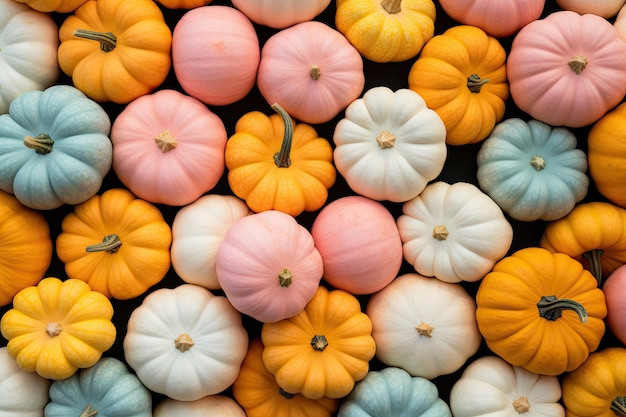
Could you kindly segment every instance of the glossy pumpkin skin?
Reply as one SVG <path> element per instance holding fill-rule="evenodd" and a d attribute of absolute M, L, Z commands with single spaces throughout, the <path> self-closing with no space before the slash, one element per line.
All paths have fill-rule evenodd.
<path fill-rule="evenodd" d="M 276 210 L 296 216 L 305 211 L 314 211 L 322 207 L 327 200 L 329 188 L 335 183 L 336 171 L 332 163 L 332 147 L 326 139 L 319 137 L 314 127 L 305 123 L 295 123 L 280 105 L 274 108 L 278 114 L 266 115 L 259 111 L 252 111 L 245 114 L 235 124 L 235 132 L 228 140 L 225 151 L 225 163 L 228 170 L 228 182 L 234 194 L 245 201 L 252 211 L 257 212 L 269 210 Z"/>
<path fill-rule="evenodd" d="M 518 118 L 510 118 L 496 125 L 489 137 L 484 141 L 477 156 L 477 178 L 481 188 L 512 218 L 523 221 L 543 220 L 548 221 L 555 220 L 565 216 L 586 196 L 589 185 L 589 179 L 586 174 L 587 166 L 587 156 L 581 149 L 577 149 L 578 142 L 576 136 L 566 128 L 552 127 L 536 120 L 525 121 Z"/>
<path fill-rule="evenodd" d="M 274 323 L 266 323 L 262 325 L 261 336 L 264 346 L 262 357 L 267 370 L 274 375 L 279 386 L 289 393 L 299 393 L 308 398 L 316 400 L 323 397 L 336 398 L 344 397 L 353 389 L 355 382 L 365 378 L 369 369 L 369 361 L 374 357 L 376 349 L 375 342 L 371 335 L 372 323 L 368 316 L 362 312 L 358 299 L 351 294 L 342 290 L 329 290 L 321 285 L 316 294 L 302 312 L 291 318 Z"/>
<path fill-rule="evenodd" d="M 274 375 L 269 372 L 263 362 L 262 356 L 264 347 L 260 338 L 256 338 L 250 341 L 247 353 L 236 380 L 232 386 L 232 392 L 235 399 L 244 409 L 248 417 L 265 417 L 269 416 L 280 417 L 331 417 L 337 410 L 339 404 L 338 400 L 324 397 L 316 400 L 310 399 L 299 393 L 292 394 L 284 391 L 276 382 Z"/>
<path fill-rule="evenodd" d="M 459 25 L 446 30 L 443 34 L 435 36 L 426 43 L 417 59 L 410 69 L 408 79 L 409 87 L 423 97 L 429 107 L 437 112 L 447 127 L 447 143 L 451 145 L 460 145 L 479 142 L 485 139 L 504 115 L 505 103 L 509 96 L 509 86 L 507 80 L 506 52 L 497 39 L 488 35 L 482 30 L 476 27 L 467 25 Z"/>
<path fill-rule="evenodd" d="M 36 285 L 46 272 L 52 260 L 52 240 L 50 234 L 50 229 L 47 221 L 41 213 L 22 205 L 13 195 L 0 191 L 0 305 L 7 305 L 20 290 L 29 286 Z"/>
<path fill-rule="evenodd" d="M 151 393 L 127 367 L 121 360 L 111 357 L 103 357 L 92 367 L 84 369 L 67 379 L 53 382 L 50 388 L 50 402 L 45 406 L 44 413 L 45 417 L 62 417 L 70 415 L 84 416 L 97 415 L 107 415 L 123 417 L 152 417 L 152 400 Z"/>
<path fill-rule="evenodd" d="M 58 236 L 56 242 L 56 251 L 59 258 L 65 265 L 65 271 L 69 277 L 87 282 L 93 289 L 102 293 L 108 297 L 122 300 L 137 297 L 162 280 L 170 267 L 170 248 L 172 236 L 170 227 L 157 207 L 135 196 L 125 189 L 114 188 L 94 197 L 75 207 L 73 212 L 66 215 L 61 224 L 62 231 Z"/>
<path fill-rule="evenodd" d="M 583 14 L 594 14 L 608 19 L 614 17 L 619 11 L 621 7 L 625 4 L 625 0 L 606 0 L 595 2 L 588 2 L 584 0 L 556 0 L 556 2 L 563 10 L 570 10 L 582 15 Z"/>
<path fill-rule="evenodd" d="M 365 58 L 378 63 L 404 61 L 414 57 L 418 54 L 426 42 L 433 37 L 436 14 L 435 5 L 432 0 L 345 0 L 338 3 L 335 18 L 335 24 L 337 28 Z"/>
<path fill-rule="evenodd" d="M 498 262 L 490 273 L 483 278 L 476 295 L 477 310 L 476 315 L 479 329 L 490 349 L 512 365 L 522 367 L 532 373 L 555 376 L 576 369 L 586 360 L 590 353 L 597 349 L 605 331 L 604 319 L 607 313 L 605 298 L 593 276 L 577 261 L 563 253 L 552 253 L 539 247 L 527 247 L 516 252 Z"/>
<path fill-rule="evenodd" d="M 50 381 L 33 372 L 28 372 L 20 368 L 14 359 L 9 354 L 6 347 L 0 347 L 0 415 L 8 417 L 12 416 L 29 417 L 41 417 L 43 408 L 49 401 L 49 391 Z"/>
<path fill-rule="evenodd" d="M 0 189 L 13 194 L 25 206 L 39 210 L 50 210 L 65 204 L 79 204 L 96 194 L 111 166 L 112 160 L 112 147 L 109 137 L 111 122 L 103 108 L 74 87 L 66 85 L 56 85 L 43 90 L 33 90 L 23 93 L 11 103 L 9 114 L 0 115 Z"/>
<path fill-rule="evenodd" d="M 103 294 L 92 290 L 85 282 L 74 279 L 61 280 L 54 277 L 45 277 L 37 285 L 24 288 L 13 298 L 13 307 L 5 313 L 0 321 L 0 329 L 4 338 L 8 340 L 7 347 L 9 354 L 16 360 L 19 367 L 29 372 L 35 372 L 46 379 L 61 380 L 71 377 L 79 368 L 87 368 L 97 364 L 103 353 L 113 345 L 116 335 L 116 329 L 112 322 L 113 308 L 110 302 Z"/>
<path fill-rule="evenodd" d="M 626 91 L 626 44 L 618 36 L 617 32 L 607 20 L 592 14 L 581 15 L 571 11 L 559 11 L 528 24 L 516 35 L 511 47 L 507 63 L 511 96 L 520 109 L 536 119 L 553 126 L 582 127 L 593 123 L 622 100 Z"/>
<path fill-rule="evenodd" d="M 390 416 L 405 417 L 452 417 L 449 406 L 439 397 L 437 386 L 429 380 L 422 377 L 412 376 L 401 368 L 388 367 L 377 371 L 370 371 L 366 377 L 358 383 L 346 399 L 344 399 L 339 410 L 338 417 Z"/>
<path fill-rule="evenodd" d="M 242 12 L 252 21 L 258 24 L 277 29 L 283 29 L 296 24 L 311 20 L 325 10 L 330 4 L 332 0 L 310 0 L 305 3 L 299 0 L 232 0 L 233 5 Z"/>
<path fill-rule="evenodd" d="M 198 100 L 174 90 L 166 89 L 138 98 L 124 108 L 114 121 L 111 132 L 111 140 L 113 144 L 113 168 L 119 179 L 138 197 L 153 203 L 181 206 L 189 204 L 216 186 L 225 169 L 224 160 L 224 151 L 227 139 L 226 129 L 221 119 Z"/>
<path fill-rule="evenodd" d="M 38 11 L 47 13 L 50 12 L 69 13 L 74 11 L 87 0 L 16 0 L 17 2 L 24 3 L 33 9 Z"/>
<path fill-rule="evenodd" d="M 602 289 L 605 295 L 607 307 L 607 313 L 606 324 L 613 334 L 622 344 L 626 344 L 626 303 L 623 294 L 625 293 L 624 288 L 626 285 L 626 266 L 622 265 L 613 271 L 606 279 L 602 286 Z"/>
<path fill-rule="evenodd" d="M 127 103 L 150 92 L 165 80 L 171 67 L 172 34 L 161 11 L 154 1 L 144 0 L 88 0 L 71 15 L 66 18 L 59 29 L 60 46 L 58 52 L 58 60 L 62 71 L 72 78 L 73 84 L 91 98 L 99 102 Z M 112 33 L 114 37 L 102 35 Z"/>

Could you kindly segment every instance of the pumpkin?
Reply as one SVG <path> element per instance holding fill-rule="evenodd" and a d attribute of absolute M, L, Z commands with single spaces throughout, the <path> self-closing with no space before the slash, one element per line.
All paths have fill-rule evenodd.
<path fill-rule="evenodd" d="M 302 312 L 291 318 L 272 323 L 264 323 L 261 330 L 261 337 L 264 347 L 262 354 L 263 362 L 269 372 L 275 376 L 277 384 L 289 393 L 300 393 L 307 398 L 318 400 L 323 397 L 336 398 L 344 397 L 353 389 L 355 382 L 364 378 L 368 374 L 370 360 L 374 357 L 376 350 L 375 342 L 371 335 L 372 323 L 369 317 L 361 311 L 360 303 L 354 295 L 339 289 L 329 290 L 321 286 Z"/>
<path fill-rule="evenodd" d="M 607 311 L 606 324 L 613 334 L 622 344 L 626 344 L 626 304 L 623 296 L 626 274 L 626 264 L 614 270 L 606 279 L 602 286 L 607 306 Z"/>
<path fill-rule="evenodd" d="M 441 181 L 437 181 L 426 186 L 421 194 L 403 204 L 402 213 L 396 221 L 402 244 L 404 257 L 414 268 L 420 274 L 434 277 L 444 282 L 477 281 L 490 271 L 494 264 L 508 252 L 513 240 L 513 229 L 500 208 L 492 199 L 473 184 L 461 182 L 451 184 Z"/>
<path fill-rule="evenodd" d="M 509 89 L 507 78 L 506 52 L 497 39 L 486 34 L 482 29 L 468 25 L 460 25 L 447 29 L 443 34 L 435 36 L 425 44 L 417 60 L 411 66 L 408 77 L 409 87 L 423 97 L 428 107 L 437 112 L 446 126 L 447 134 L 446 142 L 451 145 L 460 145 L 479 142 L 485 139 L 504 115 L 505 103 L 509 96 Z"/>
<path fill-rule="evenodd" d="M 606 0 L 594 2 L 590 2 L 583 0 L 556 0 L 557 5 L 565 10 L 573 11 L 579 14 L 594 14 L 608 19 L 614 17 L 619 11 L 621 7 L 625 4 L 625 0 Z"/>
<path fill-rule="evenodd" d="M 194 401 L 180 401 L 169 398 L 162 399 L 156 407 L 152 416 L 155 417 L 174 417 L 178 416 L 195 417 L 204 417 L 208 415 L 219 417 L 246 417 L 246 415 L 240 406 L 231 398 L 224 395 L 210 395 Z"/>
<path fill-rule="evenodd" d="M 209 290 L 192 284 L 182 284 L 172 289 L 163 287 L 150 293 L 130 315 L 123 346 L 125 360 L 148 389 L 178 401 L 194 401 L 206 396 L 220 393 L 230 386 L 236 378 L 248 347 L 248 334 L 243 326 L 241 314 L 233 308 L 226 297 L 212 294 Z"/>
<path fill-rule="evenodd" d="M 127 367 L 121 360 L 111 357 L 103 357 L 92 367 L 84 369 L 64 380 L 54 381 L 50 387 L 50 401 L 45 407 L 45 417 L 86 416 L 106 415 L 124 417 L 152 417 L 152 400 L 151 393 Z"/>
<path fill-rule="evenodd" d="M 265 417 L 269 416 L 278 417 L 330 417 L 336 412 L 339 403 L 337 399 L 324 397 L 314 400 L 305 397 L 299 393 L 288 393 L 277 384 L 274 375 L 269 372 L 263 362 L 262 356 L 264 347 L 260 338 L 255 338 L 250 341 L 247 353 L 236 380 L 232 386 L 232 393 L 235 399 L 244 409 L 248 417 Z"/>
<path fill-rule="evenodd" d="M 378 202 L 359 195 L 341 197 L 326 205 L 318 214 L 312 224 L 311 231 L 315 244 L 322 257 L 324 268 L 324 280 L 335 288 L 341 289 L 353 294 L 371 294 L 380 290 L 390 283 L 398 274 L 403 260 L 401 239 L 394 218 L 387 208 Z"/>
<path fill-rule="evenodd" d="M 57 57 L 58 39 L 58 28 L 55 22 L 49 14 L 37 11 L 25 4 L 12 0 L 0 0 L 0 48 L 2 52 L 3 70 L 0 76 L 0 114 L 7 113 L 11 102 L 22 93 L 31 90 L 42 90 L 51 86 L 56 82 L 59 76 L 59 70 Z"/>
<path fill-rule="evenodd" d="M 10 303 L 15 295 L 22 289 L 36 284 L 45 274 L 51 262 L 53 248 L 49 225 L 42 213 L 24 206 L 12 195 L 0 190 L 0 305 L 6 305 Z"/>
<path fill-rule="evenodd" d="M 61 231 L 56 240 L 56 251 L 59 258 L 64 264 L 67 275 L 71 278 L 79 279 L 86 282 L 95 290 L 115 299 L 130 299 L 138 296 L 163 279 L 171 264 L 169 252 L 172 238 L 170 227 L 157 207 L 143 200 L 137 198 L 128 191 L 120 188 L 112 188 L 74 207 L 74 210 L 66 215 L 61 224 Z"/>
<path fill-rule="evenodd" d="M 82 5 L 87 0 L 14 0 L 20 3 L 24 3 L 33 9 L 42 12 L 46 13 L 51 12 L 68 13 L 72 12 Z"/>
<path fill-rule="evenodd" d="M 548 221 L 555 220 L 568 214 L 576 204 L 586 196 L 589 185 L 589 180 L 586 174 L 587 166 L 587 155 L 577 147 L 578 142 L 576 137 L 570 130 L 560 127 L 553 127 L 536 120 L 525 121 L 518 118 L 510 118 L 496 125 L 490 136 L 483 142 L 477 156 L 477 178 L 481 189 L 485 192 L 512 218 L 523 221 L 543 220 Z"/>
<path fill-rule="evenodd" d="M 34 372 L 47 379 L 58 380 L 69 378 L 80 368 L 87 368 L 97 364 L 103 353 L 113 345 L 116 335 L 116 329 L 112 322 L 113 308 L 110 301 L 102 294 L 93 290 L 83 281 L 72 279 L 62 281 L 58 278 L 50 276 L 44 278 L 35 286 L 26 287 L 16 294 L 13 300 L 13 306 L 0 319 L 0 329 L 3 337 L 8 340 L 7 346 L 8 352 L 16 361 L 19 367 L 25 371 Z"/>
<path fill-rule="evenodd" d="M 230 195 L 209 194 L 201 197 L 177 211 L 172 224 L 171 263 L 177 275 L 186 283 L 199 285 L 211 290 L 215 290 L 220 288 L 215 265 L 217 250 L 223 239 L 228 228 L 241 218 L 251 213 L 244 201 Z"/>
<path fill-rule="evenodd" d="M 172 59 L 174 72 L 178 82 L 185 92 L 207 104 L 220 106 L 235 103 L 247 95 L 254 86 L 260 59 L 260 49 L 258 37 L 252 24 L 243 13 L 232 7 L 226 6 L 202 6 L 186 12 L 177 22 L 173 32 L 172 49 Z"/>
<path fill-rule="evenodd" d="M 13 194 L 25 206 L 39 210 L 50 210 L 65 204 L 79 204 L 96 194 L 111 166 L 112 160 L 112 145 L 108 136 L 111 124 L 109 117 L 102 107 L 74 87 L 66 85 L 56 85 L 43 90 L 33 90 L 23 93 L 12 102 L 8 114 L 0 115 L 0 189 Z"/>
<path fill-rule="evenodd" d="M 561 395 L 561 387 L 558 377 L 532 373 L 518 366 L 513 366 L 497 356 L 487 355 L 476 359 L 466 367 L 461 376 L 453 385 L 450 394 L 450 407 L 455 417 L 478 417 L 488 415 L 495 417 L 508 417 L 522 415 L 529 417 L 565 417 L 564 407 L 559 402 Z"/>
<path fill-rule="evenodd" d="M 59 66 L 64 73 L 71 77 L 74 85 L 92 99 L 101 102 L 127 103 L 151 91 L 162 83 L 170 72 L 171 63 L 172 34 L 159 7 L 152 0 L 88 0 L 64 20 L 59 29 L 60 45 L 58 51 Z"/>
<path fill-rule="evenodd" d="M 513 35 L 527 24 L 538 19 L 542 14 L 546 0 L 507 0 L 494 2 L 489 0 L 440 0 L 441 8 L 453 19 L 464 24 L 476 26 L 492 36 L 499 38 L 507 37 Z"/>
<path fill-rule="evenodd" d="M 113 144 L 113 169 L 124 185 L 138 197 L 153 203 L 181 206 L 189 204 L 216 186 L 224 171 L 224 151 L 227 139 L 226 129 L 221 119 L 198 100 L 172 89 L 164 89 L 152 94 L 140 97 L 125 107 L 114 121 L 111 132 L 111 140 Z"/>
<path fill-rule="evenodd" d="M 626 93 L 626 44 L 619 37 L 612 25 L 604 18 L 591 14 L 581 15 L 572 11 L 557 11 L 544 18 L 531 22 L 519 31 L 512 44 L 507 63 L 511 97 L 520 109 L 536 119 L 553 126 L 581 127 L 591 124 L 620 102 Z"/>
<path fill-rule="evenodd" d="M 374 62 L 380 63 L 405 61 L 416 56 L 427 41 L 433 37 L 436 12 L 435 3 L 431 0 L 346 0 L 338 3 L 335 15 L 335 24 L 337 28 L 364 57 Z"/>
<path fill-rule="evenodd" d="M 279 103 L 271 106 L 277 113 L 269 116 L 259 111 L 246 112 L 236 123 L 235 132 L 228 140 L 225 150 L 225 164 L 228 170 L 228 183 L 234 194 L 244 200 L 251 210 L 258 212 L 269 210 L 276 210 L 296 216 L 305 211 L 315 211 L 322 207 L 327 200 L 329 188 L 335 183 L 336 171 L 332 163 L 332 147 L 326 139 L 319 137 L 314 127 L 305 123 L 296 123 Z"/>
<path fill-rule="evenodd" d="M 370 88 L 361 98 L 354 101 L 346 109 L 344 118 L 337 123 L 333 135 L 335 145 L 333 159 L 338 171 L 345 179 L 352 190 L 361 195 L 376 200 L 387 200 L 395 202 L 401 202 L 409 200 L 421 193 L 428 182 L 436 178 L 442 171 L 447 154 L 445 141 L 446 129 L 438 114 L 427 107 L 423 99 L 414 91 L 407 89 L 400 89 L 395 92 L 385 86 Z"/>
<path fill-rule="evenodd" d="M 299 0 L 233 0 L 232 2 L 235 7 L 242 12 L 252 21 L 258 24 L 277 29 L 282 29 L 300 23 L 311 20 L 325 10 L 330 4 L 332 0 L 310 0 L 305 3 Z"/>
<path fill-rule="evenodd" d="M 618 33 L 618 35 L 622 40 L 626 41 L 626 2 L 619 10 L 613 22 L 613 26 Z"/>
<path fill-rule="evenodd" d="M 166 8 L 171 9 L 192 9 L 197 7 L 204 6 L 210 4 L 213 0 L 158 0 L 157 2 Z"/>
<path fill-rule="evenodd" d="M 626 399 L 626 381 L 624 381 L 624 366 L 626 362 L 626 350 L 622 347 L 610 347 L 591 354 L 587 360 L 577 369 L 564 376 L 562 383 L 562 398 L 568 417 L 609 417 L 626 415 L 625 407 Z"/>
<path fill-rule="evenodd" d="M 372 321 L 373 329 L 372 335 L 376 343 L 376 357 L 384 364 L 405 369 L 410 375 L 432 379 L 438 376 L 450 374 L 460 369 L 467 359 L 478 351 L 482 338 L 478 330 L 475 314 L 476 305 L 473 299 L 460 284 L 447 283 L 414 273 L 408 273 L 397 277 L 393 282 L 370 298 L 365 311 Z"/>
<path fill-rule="evenodd" d="M 256 82 L 260 93 L 269 104 L 278 103 L 293 117 L 304 123 L 318 124 L 328 122 L 336 116 L 361 94 L 365 83 L 362 58 L 359 53 L 340 32 L 323 23 L 316 21 L 306 21 L 279 31 L 272 36 L 263 44 Z"/>
<path fill-rule="evenodd" d="M 393 367 L 388 367 L 377 371 L 370 371 L 364 379 L 358 383 L 348 397 L 343 401 L 337 417 L 382 416 L 413 417 L 451 417 L 450 407 L 439 397 L 437 386 L 426 378 L 411 375 L 402 369 Z"/>
<path fill-rule="evenodd" d="M 232 305 L 239 311 L 261 322 L 274 322 L 291 317 L 302 311 L 315 294 L 320 283 L 323 273 L 323 263 L 319 251 L 315 248 L 313 238 L 307 229 L 298 223 L 291 215 L 275 210 L 269 210 L 242 217 L 229 227 L 217 249 L 216 258 L 216 273 L 221 288 Z"/>
<path fill-rule="evenodd" d="M 49 391 L 50 381 L 33 372 L 27 372 L 20 368 L 14 359 L 10 356 L 6 347 L 0 347 L 0 415 L 7 417 L 13 416 L 30 417 L 41 417 L 45 406 L 49 400 L 48 389 Z"/>
<path fill-rule="evenodd" d="M 607 202 L 594 201 L 579 204 L 567 215 L 560 219 L 549 222 L 540 238 L 540 246 L 552 252 L 564 253 L 582 262 L 585 267 L 590 270 L 599 283 L 616 269 L 626 262 L 626 209 L 619 207 Z"/>
<path fill-rule="evenodd" d="M 607 312 L 604 294 L 597 286 L 596 280 L 578 261 L 562 253 L 552 253 L 540 247 L 526 247 L 499 261 L 480 283 L 476 296 L 477 309 L 476 316 L 480 332 L 490 349 L 512 365 L 522 367 L 532 373 L 555 376 L 576 369 L 586 360 L 589 354 L 597 349 L 605 331 L 604 318 Z"/>

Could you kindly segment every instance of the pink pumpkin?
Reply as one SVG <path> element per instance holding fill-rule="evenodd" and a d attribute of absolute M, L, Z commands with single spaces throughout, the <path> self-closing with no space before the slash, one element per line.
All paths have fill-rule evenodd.
<path fill-rule="evenodd" d="M 393 216 L 381 203 L 362 196 L 343 196 L 324 207 L 313 222 L 311 233 L 324 262 L 324 280 L 336 288 L 344 290 L 353 294 L 370 294 L 378 291 L 387 286 L 398 274 L 403 258 L 401 238 Z"/>
<path fill-rule="evenodd" d="M 626 92 L 626 43 L 620 39 L 616 30 L 606 19 L 593 14 L 580 15 L 571 11 L 559 11 L 550 14 L 545 18 L 530 23 L 520 30 L 513 41 L 507 63 L 507 74 L 512 98 L 519 108 L 536 119 L 553 126 L 582 127 L 593 123 L 622 100 Z"/>
<path fill-rule="evenodd" d="M 243 13 L 232 7 L 211 5 L 199 7 L 186 12 L 178 22 L 173 30 L 172 51 L 172 59 L 175 75 L 182 88 L 190 95 L 210 105 L 224 105 L 231 104 L 245 97 L 254 85 L 260 58 L 260 49 L 258 37 L 252 23 Z"/>
<path fill-rule="evenodd" d="M 186 205 L 194 201 L 217 184 L 225 169 L 224 154 L 227 138 L 225 126 L 220 118 L 199 101 L 174 90 L 161 90 L 153 94 L 142 96 L 128 104 L 115 120 L 113 124 L 110 137 L 113 144 L 113 168 L 118 177 L 126 187 L 138 197 L 150 202 L 178 206 Z"/>
<path fill-rule="evenodd" d="M 306 123 L 317 124 L 329 121 L 360 95 L 364 87 L 365 81 L 362 57 L 341 33 L 323 23 L 315 21 L 307 21 L 282 30 L 271 36 L 263 46 L 257 78 L 257 85 L 262 95 L 269 104 L 278 103 L 294 118 Z"/>
<path fill-rule="evenodd" d="M 606 322 L 610 330 L 617 338 L 621 343 L 626 344 L 626 299 L 623 294 L 626 294 L 626 265 L 623 265 L 616 269 L 606 278 L 602 288 L 605 295 L 605 299 L 607 306 L 607 315 Z"/>
<path fill-rule="evenodd" d="M 229 227 L 216 252 L 216 272 L 220 286 L 233 306 L 242 313 L 264 323 L 275 322 L 292 317 L 301 312 L 316 293 L 323 275 L 323 265 L 321 257 L 308 230 L 297 222 L 293 216 L 276 210 L 269 210 L 243 217 Z"/>

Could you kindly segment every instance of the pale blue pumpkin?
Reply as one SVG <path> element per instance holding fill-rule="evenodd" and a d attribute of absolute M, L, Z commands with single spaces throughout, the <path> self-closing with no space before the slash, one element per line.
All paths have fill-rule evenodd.
<path fill-rule="evenodd" d="M 496 125 L 491 134 L 482 144 L 477 157 L 477 178 L 481 189 L 487 194 L 512 218 L 522 221 L 544 220 L 549 221 L 558 219 L 569 213 L 577 202 L 583 199 L 587 193 L 589 184 L 586 155 L 581 149 L 577 149 L 577 140 L 574 134 L 566 128 L 551 126 L 536 120 L 525 121 L 518 118 L 510 118 Z"/>
<path fill-rule="evenodd" d="M 352 391 L 343 401 L 338 412 L 338 417 L 452 417 L 449 406 L 440 398 L 436 385 L 426 378 L 411 375 L 403 369 L 395 367 L 389 367 L 378 371 L 370 371 L 363 380 L 357 383 Z"/>
<path fill-rule="evenodd" d="M 112 145 L 108 136 L 111 126 L 109 116 L 99 104 L 85 96 L 80 90 L 68 85 L 55 85 L 42 91 L 32 90 L 21 94 L 11 102 L 8 114 L 0 114 L 0 189 L 13 194 L 23 205 L 40 210 L 52 209 L 65 204 L 79 204 L 97 193 L 112 164 Z"/>
<path fill-rule="evenodd" d="M 92 367 L 84 369 L 67 379 L 54 381 L 49 389 L 50 401 L 44 408 L 44 417 L 94 416 L 103 417 L 152 417 L 152 397 L 150 392 L 126 366 L 122 361 L 112 357 L 103 357 Z"/>

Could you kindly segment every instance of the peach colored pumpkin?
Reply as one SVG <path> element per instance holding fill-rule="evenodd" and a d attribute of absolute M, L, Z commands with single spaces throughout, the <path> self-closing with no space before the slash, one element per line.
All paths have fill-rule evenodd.
<path fill-rule="evenodd" d="M 605 280 L 602 286 L 607 307 L 607 313 L 606 322 L 609 329 L 617 338 L 622 344 L 626 344 L 626 299 L 624 295 L 626 292 L 626 264 L 614 270 Z"/>
<path fill-rule="evenodd" d="M 278 29 L 286 28 L 295 24 L 311 20 L 325 10 L 330 4 L 332 0 L 232 0 L 233 5 L 247 16 L 252 21 L 258 24 Z"/>
<path fill-rule="evenodd" d="M 178 206 L 186 205 L 194 201 L 217 184 L 225 169 L 224 154 L 227 138 L 226 129 L 221 119 L 198 100 L 174 90 L 161 90 L 153 94 L 143 96 L 133 101 L 118 115 L 113 124 L 111 132 L 111 140 L 113 144 L 113 168 L 119 178 L 136 196 L 150 202 Z"/>
<path fill-rule="evenodd" d="M 323 23 L 315 21 L 307 21 L 282 30 L 271 36 L 262 48 L 257 78 L 257 85 L 262 95 L 269 104 L 278 103 L 294 118 L 306 123 L 316 124 L 328 122 L 361 94 L 365 83 L 363 68 L 363 59 L 359 53 L 340 32 Z"/>
<path fill-rule="evenodd" d="M 579 14 L 594 14 L 606 18 L 612 18 L 618 13 L 621 7 L 625 4 L 625 0 L 592 0 L 594 1 L 586 0 L 556 0 L 557 5 L 565 10 L 573 11 Z"/>
<path fill-rule="evenodd" d="M 258 37 L 252 24 L 246 16 L 235 8 L 227 6 L 212 5 L 198 7 L 187 11 L 177 23 L 173 31 L 172 54 L 174 73 L 182 88 L 190 95 L 210 105 L 224 105 L 231 104 L 245 97 L 254 85 L 260 58 L 260 49 Z"/>
<path fill-rule="evenodd" d="M 330 203 L 323 208 L 313 222 L 311 231 L 315 244 L 323 259 L 325 281 L 337 288 L 355 294 L 370 294 L 378 291 L 385 287 L 397 276 L 403 259 L 401 238 L 393 216 L 381 203 L 359 195 L 342 197 Z"/>
<path fill-rule="evenodd" d="M 511 96 L 520 109 L 540 121 L 555 126 L 581 127 L 593 123 L 622 100 L 626 92 L 626 43 L 620 39 L 617 32 L 607 20 L 593 14 L 580 15 L 571 11 L 559 11 L 550 14 L 545 18 L 529 23 L 517 34 L 512 44 L 507 65 Z"/>

